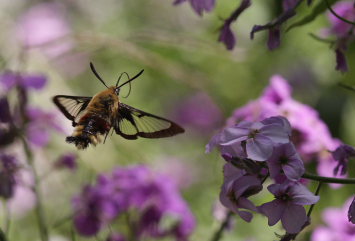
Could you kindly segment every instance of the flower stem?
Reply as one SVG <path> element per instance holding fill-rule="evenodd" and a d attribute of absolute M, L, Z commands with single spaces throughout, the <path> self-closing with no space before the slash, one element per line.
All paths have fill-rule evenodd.
<path fill-rule="evenodd" d="M 324 182 L 319 181 L 318 184 L 317 188 L 315 192 L 315 195 L 318 195 L 320 191 L 321 187 L 323 183 Z M 307 217 L 310 217 L 311 214 L 315 205 L 316 204 L 312 204 L 309 209 L 307 215 Z"/>
<path fill-rule="evenodd" d="M 233 212 L 229 211 L 225 219 L 221 224 L 221 225 L 217 231 L 216 231 L 211 240 L 212 241 L 218 241 L 220 240 L 222 236 L 224 231 L 228 225 L 228 223 L 229 223 L 232 216 Z"/>
<path fill-rule="evenodd" d="M 320 176 L 313 174 L 308 173 L 304 173 L 302 177 L 303 178 L 317 181 L 325 183 L 329 183 L 346 184 L 355 184 L 355 178 L 336 178 Z"/>
<path fill-rule="evenodd" d="M 49 234 L 48 233 L 48 229 L 46 225 L 44 210 L 42 202 L 42 197 L 39 188 L 39 178 L 37 173 L 35 167 L 33 159 L 33 155 L 26 140 L 25 140 L 23 136 L 21 139 L 23 144 L 26 156 L 28 160 L 28 163 L 31 167 L 33 172 L 34 178 L 34 185 L 32 189 L 35 195 L 37 200 L 37 204 L 35 210 L 35 211 L 37 218 L 38 225 L 41 241 L 48 241 Z"/>

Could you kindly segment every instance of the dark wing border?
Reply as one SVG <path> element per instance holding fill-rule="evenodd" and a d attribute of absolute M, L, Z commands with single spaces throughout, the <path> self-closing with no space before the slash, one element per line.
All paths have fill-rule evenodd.
<path fill-rule="evenodd" d="M 116 134 L 118 134 L 127 139 L 132 140 L 139 138 L 137 137 L 150 138 L 161 138 L 173 136 L 184 132 L 184 129 L 177 124 L 167 119 L 145 112 L 125 104 L 121 103 L 120 102 L 119 106 L 117 118 L 113 126 L 115 130 Z M 141 118 L 146 116 L 151 117 L 156 120 L 170 123 L 169 127 L 165 129 L 157 130 L 153 132 L 148 132 L 139 128 L 143 126 L 147 126 Z M 120 122 L 124 119 L 126 120 L 138 131 L 134 134 L 129 134 L 123 133 L 120 127 Z M 133 116 L 137 117 L 142 123 L 138 125 L 134 119 Z M 151 129 L 155 127 L 150 126 Z"/>
<path fill-rule="evenodd" d="M 92 97 L 77 96 L 57 95 L 53 97 L 53 101 L 54 103 L 59 109 L 68 119 L 72 121 L 72 125 L 74 126 L 78 123 L 75 122 L 75 118 L 84 110 L 85 110 L 92 98 Z M 60 98 L 68 99 L 70 101 L 75 101 L 69 109 L 69 107 L 60 102 Z M 76 113 L 71 113 L 72 110 L 75 110 Z M 81 105 L 80 108 L 76 106 Z"/>

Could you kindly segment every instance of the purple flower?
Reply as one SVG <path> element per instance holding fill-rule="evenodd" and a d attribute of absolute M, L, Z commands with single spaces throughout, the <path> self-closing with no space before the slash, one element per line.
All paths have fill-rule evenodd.
<path fill-rule="evenodd" d="M 212 139 L 212 143 L 208 144 L 208 150 L 215 145 L 220 145 L 224 147 L 229 147 L 235 150 L 241 147 L 245 142 L 245 150 L 248 158 L 257 161 L 264 161 L 271 156 L 274 145 L 281 143 L 288 143 L 291 130 L 288 121 L 282 117 L 272 117 L 259 122 L 246 122 L 248 121 L 241 122 L 232 127 L 225 128 L 222 132 Z"/>
<path fill-rule="evenodd" d="M 10 122 L 12 118 L 11 119 L 10 109 L 8 101 L 6 97 L 1 97 L 0 100 L 0 114 L 1 112 L 0 118 L 0 122 L 5 123 L 6 123 Z"/>
<path fill-rule="evenodd" d="M 168 178 L 164 176 L 154 174 L 147 168 L 143 166 L 123 168 L 116 168 L 111 174 L 99 176 L 95 185 L 84 188 L 82 194 L 73 200 L 73 206 L 75 211 L 74 222 L 79 233 L 85 236 L 92 236 L 99 232 L 102 228 L 115 221 L 121 214 L 135 211 L 131 221 L 137 228 L 136 235 L 140 236 L 161 237 L 171 235 L 175 236 L 178 240 L 186 240 L 193 230 L 195 225 L 194 219 L 187 205 L 181 197 L 174 183 Z M 170 216 L 175 220 L 170 227 L 161 226 L 161 222 Z"/>
<path fill-rule="evenodd" d="M 218 41 L 224 43 L 226 47 L 228 50 L 232 50 L 234 47 L 236 43 L 236 39 L 234 34 L 232 30 L 231 29 L 231 23 L 229 22 L 225 22 L 222 27 L 220 31 L 220 35 L 219 36 Z"/>
<path fill-rule="evenodd" d="M 244 171 L 238 169 L 231 164 L 227 162 L 224 166 L 224 183 L 221 190 L 220 195 L 220 201 L 224 206 L 240 216 L 244 221 L 250 222 L 253 216 L 250 212 L 241 210 L 239 209 L 244 209 L 253 211 L 257 211 L 255 205 L 249 200 L 246 198 L 257 193 L 261 191 L 262 187 L 261 180 L 255 176 L 245 175 Z"/>
<path fill-rule="evenodd" d="M 319 226 L 316 228 L 314 230 L 311 237 L 311 241 L 322 241 L 326 240 L 343 241 L 349 241 L 354 240 L 355 229 L 355 225 L 349 222 L 347 216 L 349 209 L 352 203 L 352 199 L 350 199 L 340 208 L 333 208 L 335 207 L 325 209 L 322 216 L 324 222 L 327 226 Z"/>
<path fill-rule="evenodd" d="M 224 43 L 226 47 L 228 50 L 232 50 L 234 47 L 236 43 L 236 39 L 234 34 L 231 29 L 231 24 L 236 21 L 240 14 L 246 10 L 251 4 L 251 0 L 242 0 L 238 8 L 235 9 L 229 17 L 225 20 L 223 25 L 220 30 L 220 33 L 218 41 Z"/>
<path fill-rule="evenodd" d="M 334 151 L 332 153 L 333 158 L 338 162 L 337 166 L 334 169 L 334 176 L 338 175 L 339 170 L 341 175 L 345 175 L 347 168 L 348 159 L 351 158 L 355 157 L 355 149 L 351 146 L 344 144 L 342 145 L 341 145 Z"/>
<path fill-rule="evenodd" d="M 328 14 L 329 21 L 331 22 L 331 32 L 338 36 L 340 38 L 347 37 L 349 34 L 353 26 L 352 24 L 347 23 L 340 19 L 330 12 Z M 340 16 L 350 21 L 355 21 L 355 9 L 352 1 L 339 1 L 332 7 L 335 12 Z"/>
<path fill-rule="evenodd" d="M 187 0 L 189 1 L 191 6 L 198 15 L 202 16 L 203 12 L 204 11 L 208 12 L 212 10 L 214 8 L 215 4 L 215 0 Z M 180 4 L 184 2 L 186 2 L 186 0 L 175 0 L 174 5 Z"/>
<path fill-rule="evenodd" d="M 56 116 L 52 113 L 44 111 L 38 108 L 28 107 L 26 111 L 26 114 L 29 120 L 26 129 L 26 135 L 30 142 L 34 145 L 40 147 L 46 146 L 49 142 L 50 138 L 50 130 L 53 129 L 59 132 L 63 132 L 61 125 L 57 121 Z"/>
<path fill-rule="evenodd" d="M 355 223 L 355 198 L 354 198 L 349 207 L 348 214 L 348 218 L 349 222 L 353 223 L 354 225 Z"/>
<path fill-rule="evenodd" d="M 77 158 L 76 154 L 72 153 L 68 153 L 70 154 L 65 154 L 59 157 L 58 159 L 54 164 L 55 167 L 58 168 L 66 168 L 70 170 L 75 171 L 77 168 L 77 164 L 76 160 Z"/>
<path fill-rule="evenodd" d="M 338 70 L 344 73 L 348 71 L 348 67 L 346 58 L 345 53 L 345 49 L 339 48 L 338 47 L 335 51 L 336 57 L 336 70 Z"/>
<path fill-rule="evenodd" d="M 299 156 L 293 144 L 291 143 L 285 143 L 287 144 L 282 144 L 274 148 L 274 151 L 271 157 L 267 161 L 269 169 L 270 175 L 273 178 L 279 183 L 285 181 L 283 177 L 286 176 L 288 180 L 294 181 L 298 181 L 301 177 L 304 174 L 305 170 L 303 162 Z"/>
<path fill-rule="evenodd" d="M 6 199 L 13 197 L 16 182 L 15 179 L 15 173 L 17 172 L 18 168 L 18 162 L 14 156 L 5 154 L 0 154 L 0 196 Z"/>
<path fill-rule="evenodd" d="M 126 241 L 126 239 L 123 235 L 116 233 L 112 233 L 114 234 L 110 234 L 107 238 L 106 241 Z"/>
<path fill-rule="evenodd" d="M 0 75 L 0 82 L 3 86 L 6 92 L 17 86 L 19 86 L 25 89 L 33 89 L 37 90 L 42 89 L 45 85 L 47 81 L 46 77 L 43 75 L 25 74 L 27 75 L 21 74 L 19 74 L 11 72 L 6 72 Z"/>
<path fill-rule="evenodd" d="M 56 57 L 70 51 L 74 46 L 73 40 L 67 36 L 71 33 L 71 31 L 65 15 L 65 10 L 61 4 L 55 3 L 41 3 L 29 8 L 19 19 L 16 30 L 16 36 L 26 48 L 31 47 L 37 47 L 47 55 L 51 57 Z"/>
<path fill-rule="evenodd" d="M 267 43 L 269 50 L 273 50 L 279 47 L 281 42 L 280 26 L 276 26 L 274 27 L 269 29 L 268 41 Z"/>
<path fill-rule="evenodd" d="M 193 95 L 187 98 L 183 101 L 178 104 L 174 114 L 175 118 L 174 118 L 177 122 L 182 124 L 182 125 L 191 127 L 192 130 L 194 130 L 200 134 L 205 134 L 215 129 L 220 125 L 222 118 L 222 114 L 220 109 L 212 99 L 205 93 L 201 92 Z"/>
<path fill-rule="evenodd" d="M 312 194 L 306 187 L 299 183 L 287 182 L 281 184 L 272 184 L 268 186 L 268 190 L 274 195 L 276 199 L 270 202 L 264 204 L 258 207 L 261 213 L 268 217 L 268 222 L 269 226 L 273 226 L 279 221 L 281 220 L 283 226 L 288 233 L 296 233 L 300 232 L 302 228 L 305 224 L 307 220 L 306 212 L 303 205 L 308 205 L 316 203 L 319 199 L 319 197 Z"/>

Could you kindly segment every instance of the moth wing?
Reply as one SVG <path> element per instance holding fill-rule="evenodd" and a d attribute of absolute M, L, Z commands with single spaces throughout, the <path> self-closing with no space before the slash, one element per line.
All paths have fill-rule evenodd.
<path fill-rule="evenodd" d="M 58 95 L 53 97 L 53 101 L 54 103 L 67 118 L 72 121 L 73 126 L 77 125 L 77 121 L 76 120 L 79 115 L 85 110 L 92 98 L 92 97 L 71 96 L 63 95 Z"/>
<path fill-rule="evenodd" d="M 173 136 L 180 133 L 184 133 L 184 129 L 175 123 L 171 121 L 166 119 L 137 109 L 125 104 L 121 103 L 120 102 L 118 110 L 117 117 L 113 124 L 116 133 L 127 139 L 133 140 L 139 137 L 148 138 L 161 138 Z"/>

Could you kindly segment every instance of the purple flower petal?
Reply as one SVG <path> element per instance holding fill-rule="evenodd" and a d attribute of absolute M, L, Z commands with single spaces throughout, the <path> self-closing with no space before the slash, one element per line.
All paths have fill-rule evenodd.
<path fill-rule="evenodd" d="M 208 12 L 212 10 L 214 8 L 215 4 L 215 0 L 189 0 L 192 7 L 195 11 L 195 12 L 201 16 L 202 16 L 203 12 L 204 11 Z"/>
<path fill-rule="evenodd" d="M 249 158 L 256 161 L 264 161 L 268 159 L 271 155 L 273 150 L 273 146 L 269 138 L 259 135 L 257 135 L 256 138 L 250 139 L 247 140 L 246 145 L 246 149 L 248 158 Z"/>
<path fill-rule="evenodd" d="M 348 218 L 349 222 L 353 223 L 354 225 L 355 223 L 355 198 L 354 198 L 349 207 L 348 214 Z"/>
<path fill-rule="evenodd" d="M 92 217 L 84 215 L 79 215 L 74 218 L 74 222 L 75 226 L 80 234 L 84 236 L 92 236 L 96 234 L 98 232 L 100 228 L 100 224 L 99 220 L 95 217 Z"/>
<path fill-rule="evenodd" d="M 292 197 L 292 201 L 294 204 L 303 205 L 309 205 L 314 204 L 319 201 L 320 196 L 316 196 L 311 192 L 303 185 L 299 183 L 295 183 L 290 189 L 290 194 Z"/>
<path fill-rule="evenodd" d="M 7 123 L 11 121 L 11 117 L 9 104 L 7 99 L 6 97 L 2 97 L 1 99 L 0 97 L 0 122 L 5 123 Z"/>
<path fill-rule="evenodd" d="M 268 217 L 268 225 L 271 226 L 275 225 L 281 218 L 286 208 L 287 207 L 285 203 L 277 199 L 276 199 L 272 201 L 264 204 L 259 207 L 259 209 L 264 215 Z"/>
<path fill-rule="evenodd" d="M 230 145 L 246 140 L 250 131 L 249 129 L 236 127 L 232 127 L 224 129 L 220 138 L 221 138 L 221 145 Z"/>
<path fill-rule="evenodd" d="M 275 124 L 269 124 L 271 125 L 266 125 L 260 129 L 260 131 L 263 136 L 267 136 L 272 142 L 277 143 L 287 143 L 291 140 L 289 140 L 289 135 L 282 126 Z"/>
<path fill-rule="evenodd" d="M 238 214 L 244 221 L 249 222 L 251 221 L 253 217 L 252 213 L 246 211 L 242 211 L 238 210 L 237 212 Z"/>
<path fill-rule="evenodd" d="M 225 23 L 222 28 L 221 28 L 219 37 L 218 41 L 224 43 L 226 47 L 228 50 L 232 50 L 234 47 L 236 43 L 236 39 L 235 36 L 230 27 L 230 23 L 229 22 L 225 22 Z"/>
<path fill-rule="evenodd" d="M 244 197 L 240 197 L 242 198 L 239 198 L 238 202 L 238 206 L 241 208 L 246 209 L 257 212 L 257 209 L 255 205 L 248 199 Z"/>
<path fill-rule="evenodd" d="M 281 218 L 282 224 L 285 229 L 288 233 L 297 233 L 301 231 L 302 226 L 306 223 L 307 219 L 305 208 L 299 205 L 289 204 L 286 208 Z"/>
<path fill-rule="evenodd" d="M 298 181 L 304 173 L 305 171 L 304 165 L 302 161 L 299 157 L 295 157 L 297 158 L 290 158 L 287 164 L 283 165 L 282 168 L 285 174 L 289 180 L 294 181 Z"/>
<path fill-rule="evenodd" d="M 22 81 L 22 86 L 26 88 L 32 88 L 37 90 L 42 89 L 45 85 L 47 81 L 46 77 L 43 75 L 26 75 L 28 76 L 23 76 Z"/>
<path fill-rule="evenodd" d="M 343 72 L 343 73 L 348 71 L 348 67 L 346 57 L 344 51 L 339 48 L 338 47 L 335 51 L 336 55 L 336 70 Z"/>
<path fill-rule="evenodd" d="M 279 26 L 275 26 L 275 27 L 269 29 L 269 35 L 267 44 L 269 49 L 269 50 L 273 50 L 279 47 L 280 45 L 281 40 L 280 39 L 280 28 Z"/>

